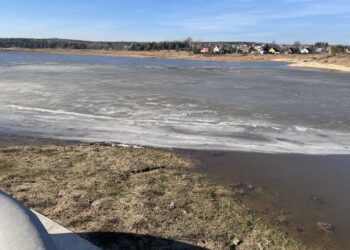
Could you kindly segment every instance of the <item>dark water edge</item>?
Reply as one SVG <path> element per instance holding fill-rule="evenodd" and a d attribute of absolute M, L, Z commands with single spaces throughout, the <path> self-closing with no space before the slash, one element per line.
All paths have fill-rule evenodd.
<path fill-rule="evenodd" d="M 277 227 L 289 235 L 300 239 L 308 245 L 329 249 L 328 242 L 334 242 L 330 249 L 350 249 L 350 241 L 349 237 L 350 227 L 350 155 L 314 155 L 292 154 L 274 154 L 243 152 L 237 152 L 180 150 L 180 153 L 198 161 L 197 171 L 205 175 L 217 183 L 223 185 L 227 185 L 237 193 L 239 198 L 255 213 L 269 223 Z M 332 224 L 334 228 L 333 234 L 329 234 L 319 228 L 317 222 L 324 222 Z"/>
<path fill-rule="evenodd" d="M 350 155 L 329 155 L 273 154 L 244 152 L 192 150 L 175 149 L 171 151 L 199 162 L 195 171 L 205 175 L 216 183 L 231 187 L 237 194 L 238 199 L 248 206 L 251 212 L 262 218 L 267 224 L 275 226 L 288 235 L 298 238 L 310 246 L 315 246 L 326 249 L 350 249 L 350 240 L 348 236 L 350 229 L 350 184 L 349 180 L 350 174 Z M 71 145 L 85 143 L 81 141 L 74 141 L 6 133 L 0 133 L 0 147 L 20 146 Z M 330 235 L 319 229 L 316 222 L 328 222 L 335 226 L 334 232 Z"/>
<path fill-rule="evenodd" d="M 5 147 L 26 146 L 38 146 L 53 145 L 64 146 L 69 145 L 73 145 L 78 143 L 82 143 L 80 141 L 72 140 L 65 140 L 53 138 L 44 137 L 40 137 L 34 136 L 10 133 L 0 132 L 0 147 Z"/>

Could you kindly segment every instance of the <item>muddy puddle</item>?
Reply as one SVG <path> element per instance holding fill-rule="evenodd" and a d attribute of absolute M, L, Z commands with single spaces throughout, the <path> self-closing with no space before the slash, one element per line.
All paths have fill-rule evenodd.
<path fill-rule="evenodd" d="M 289 235 L 299 238 L 311 246 L 326 247 L 326 249 L 350 249 L 350 240 L 349 236 L 350 228 L 350 155 L 319 156 L 295 154 L 264 154 L 258 153 L 224 152 L 194 151 L 181 151 L 199 161 L 198 170 L 220 184 L 227 185 L 234 189 L 240 199 L 251 207 L 252 211 L 268 222 L 280 228 Z"/>

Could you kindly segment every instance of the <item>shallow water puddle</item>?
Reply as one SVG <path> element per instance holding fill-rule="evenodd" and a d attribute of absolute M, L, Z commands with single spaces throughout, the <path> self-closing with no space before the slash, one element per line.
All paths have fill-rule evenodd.
<path fill-rule="evenodd" d="M 336 242 L 343 249 L 350 248 L 349 234 L 350 230 L 350 181 L 350 155 L 315 156 L 296 154 L 271 154 L 228 152 L 188 151 L 181 151 L 200 161 L 199 170 L 217 182 L 226 185 L 230 185 L 242 199 L 247 201 L 251 206 L 260 211 L 269 220 L 275 224 L 280 226 L 289 233 L 297 236 L 306 242 L 317 245 L 325 239 L 330 238 Z M 329 223 L 334 226 L 328 234 L 321 223 Z"/>

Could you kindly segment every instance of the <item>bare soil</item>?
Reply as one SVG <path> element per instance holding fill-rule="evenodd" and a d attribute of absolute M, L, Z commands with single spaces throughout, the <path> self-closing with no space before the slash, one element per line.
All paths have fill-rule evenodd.
<path fill-rule="evenodd" d="M 284 233 L 266 225 L 242 203 L 238 195 L 232 189 L 217 185 L 198 173 L 194 173 L 190 170 L 196 163 L 169 151 L 150 149 L 124 148 L 99 145 L 63 145 L 59 146 L 25 146 L 0 148 L 0 188 L 14 196 L 30 207 L 71 230 L 80 234 L 104 249 L 198 249 L 202 248 L 217 249 L 307 249 L 298 240 L 288 238 Z"/>

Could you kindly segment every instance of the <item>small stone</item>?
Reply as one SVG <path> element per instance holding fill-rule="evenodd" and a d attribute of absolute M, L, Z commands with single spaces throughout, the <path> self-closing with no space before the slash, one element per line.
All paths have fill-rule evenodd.
<path fill-rule="evenodd" d="M 251 184 L 249 183 L 245 186 L 250 190 L 254 190 L 255 187 Z"/>
<path fill-rule="evenodd" d="M 95 210 L 99 210 L 102 209 L 104 201 L 103 199 L 99 199 L 101 200 L 96 200 L 92 202 L 90 206 L 91 208 L 91 209 Z"/>
<path fill-rule="evenodd" d="M 239 238 L 234 238 L 232 242 L 232 245 L 237 246 L 242 243 L 242 240 L 238 239 Z"/>
<path fill-rule="evenodd" d="M 260 243 L 256 244 L 258 245 L 258 249 L 260 250 L 264 250 L 264 246 Z"/>
<path fill-rule="evenodd" d="M 74 198 L 81 198 L 83 195 L 83 191 L 77 190 L 75 190 L 71 192 L 70 195 Z"/>
<path fill-rule="evenodd" d="M 333 234 L 335 227 L 335 226 L 329 223 L 323 222 L 317 222 L 317 226 L 322 230 L 324 231 L 328 234 Z"/>
<path fill-rule="evenodd" d="M 65 195 L 65 191 L 61 190 L 58 192 L 58 196 L 61 197 Z"/>
<path fill-rule="evenodd" d="M 175 209 L 175 202 L 171 202 L 169 205 L 169 209 L 171 210 Z"/>

